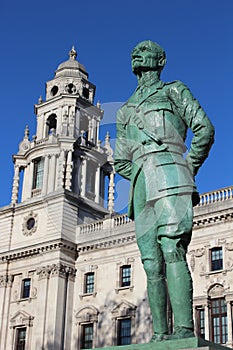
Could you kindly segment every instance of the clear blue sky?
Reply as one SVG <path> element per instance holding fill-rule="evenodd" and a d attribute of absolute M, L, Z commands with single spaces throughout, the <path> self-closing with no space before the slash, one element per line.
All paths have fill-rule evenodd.
<path fill-rule="evenodd" d="M 16 1 L 2 0 L 0 20 L 1 56 L 1 82 L 0 86 L 1 106 L 1 136 L 0 140 L 1 154 L 1 168 L 0 177 L 1 191 L 0 206 L 10 203 L 13 168 L 11 156 L 18 151 L 18 143 L 22 140 L 25 124 L 29 125 L 31 136 L 35 133 L 35 118 L 33 108 L 40 95 L 45 96 L 45 82 L 51 79 L 59 63 L 66 60 L 70 48 L 74 44 L 78 53 L 78 60 L 87 68 L 90 80 L 97 86 L 96 101 L 99 99 L 102 103 L 123 102 L 129 97 L 136 85 L 136 80 L 131 72 L 130 63 L 130 52 L 139 41 L 149 39 L 157 42 L 166 49 L 167 57 L 167 64 L 162 75 L 163 81 L 181 80 L 188 85 L 207 113 L 216 128 L 216 141 L 209 158 L 196 178 L 200 193 L 231 185 L 233 174 L 232 138 L 233 120 L 232 106 L 233 100 L 232 82 L 233 46 L 233 0 L 168 0 L 160 1 L 154 0 L 134 1 L 130 0 L 106 1 L 53 0 L 36 2 L 27 0 Z M 106 114 L 106 124 L 110 118 Z M 110 116 L 111 122 L 115 118 Z"/>

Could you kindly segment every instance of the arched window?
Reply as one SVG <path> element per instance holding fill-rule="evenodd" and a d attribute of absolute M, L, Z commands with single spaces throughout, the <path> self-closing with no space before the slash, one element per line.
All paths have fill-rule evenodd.
<path fill-rule="evenodd" d="M 228 339 L 228 333 L 227 310 L 227 306 L 224 295 L 225 294 L 224 287 L 220 284 L 217 283 L 210 288 L 208 294 L 211 299 L 210 300 L 211 304 L 210 305 L 210 328 L 211 340 L 216 343 L 219 344 L 223 344 L 227 343 Z"/>
<path fill-rule="evenodd" d="M 46 121 L 47 129 L 47 135 L 49 135 L 53 130 L 55 133 L 57 126 L 57 118 L 56 114 L 52 113 L 54 114 L 52 114 L 48 117 Z"/>
<path fill-rule="evenodd" d="M 85 307 L 85 306 L 80 309 L 79 310 L 75 315 L 78 327 L 78 349 L 87 349 L 96 347 L 97 343 L 97 328 L 98 316 L 99 312 L 96 308 L 95 306 L 90 305 Z"/>

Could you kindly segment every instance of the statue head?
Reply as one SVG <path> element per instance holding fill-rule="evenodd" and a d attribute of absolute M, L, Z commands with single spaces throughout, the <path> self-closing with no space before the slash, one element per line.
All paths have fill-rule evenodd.
<path fill-rule="evenodd" d="M 165 52 L 162 47 L 161 47 L 157 44 L 156 43 L 149 40 L 145 40 L 147 41 L 140 42 L 133 50 L 131 56 L 132 69 L 134 74 L 139 75 L 143 71 L 148 71 L 152 70 L 156 71 L 160 74 L 163 68 L 166 63 L 166 56 Z"/>

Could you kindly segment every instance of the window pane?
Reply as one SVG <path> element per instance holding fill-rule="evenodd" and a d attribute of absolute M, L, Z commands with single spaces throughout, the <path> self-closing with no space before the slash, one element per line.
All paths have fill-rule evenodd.
<path fill-rule="evenodd" d="M 26 327 L 22 327 L 24 328 L 20 328 L 16 329 L 16 350 L 25 350 L 26 334 Z"/>
<path fill-rule="evenodd" d="M 118 334 L 117 345 L 126 345 L 131 344 L 131 319 L 120 319 L 122 320 L 118 320 Z"/>
<path fill-rule="evenodd" d="M 213 248 L 211 251 L 211 270 L 213 271 L 217 270 L 221 270 L 223 267 L 222 249 L 221 247 L 219 248 Z"/>
<path fill-rule="evenodd" d="M 35 160 L 34 165 L 34 173 L 33 188 L 36 189 L 42 188 L 43 182 L 44 164 L 44 159 L 43 158 Z"/>
<path fill-rule="evenodd" d="M 225 299 L 221 298 L 222 299 L 216 299 L 212 300 L 211 314 L 212 322 L 212 339 L 215 343 L 219 343 L 222 344 L 226 343 L 228 339 L 227 318 L 227 308 L 226 304 Z"/>
<path fill-rule="evenodd" d="M 85 274 L 85 282 L 84 293 L 93 293 L 94 291 L 94 272 L 90 272 L 90 273 Z"/>
<path fill-rule="evenodd" d="M 121 267 L 120 274 L 120 287 L 130 286 L 131 282 L 131 265 L 125 265 Z"/>
<path fill-rule="evenodd" d="M 24 279 L 22 282 L 22 298 L 28 298 L 30 297 L 30 293 L 31 279 Z"/>
<path fill-rule="evenodd" d="M 92 348 L 93 342 L 93 324 L 87 324 L 82 326 L 82 331 L 81 348 L 83 349 L 87 349 Z"/>
<path fill-rule="evenodd" d="M 201 309 L 197 309 L 197 325 L 198 335 L 199 337 L 204 339 L 205 337 L 205 310 L 200 308 Z"/>

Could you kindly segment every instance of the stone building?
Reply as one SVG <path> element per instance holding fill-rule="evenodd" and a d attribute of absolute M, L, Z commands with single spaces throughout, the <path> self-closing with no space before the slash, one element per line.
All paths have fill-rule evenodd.
<path fill-rule="evenodd" d="M 124 215 L 114 214 L 114 181 L 113 154 L 107 134 L 103 146 L 99 138 L 99 125 L 103 115 L 100 104 L 94 105 L 95 86 L 89 80 L 85 67 L 76 60 L 76 51 L 72 47 L 68 60 L 58 66 L 53 79 L 47 82 L 45 102 L 41 97 L 35 107 L 37 122 L 36 136 L 30 141 L 28 127 L 14 159 L 14 174 L 11 204 L 0 209 L 0 350 L 12 349 L 16 350 L 63 349 L 68 350 L 147 342 L 151 338 L 152 328 L 146 290 L 146 281 L 134 235 L 134 223 Z M 233 244 L 232 232 L 233 228 L 233 187 L 202 195 L 200 204 L 195 210 L 193 237 L 188 254 L 188 259 L 194 282 L 194 310 L 196 335 L 232 347 L 233 260 L 232 256 Z M 172 328 L 172 317 L 169 309 L 168 316 Z"/>

